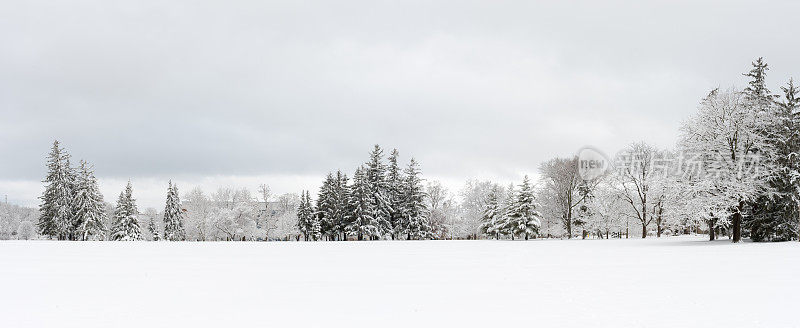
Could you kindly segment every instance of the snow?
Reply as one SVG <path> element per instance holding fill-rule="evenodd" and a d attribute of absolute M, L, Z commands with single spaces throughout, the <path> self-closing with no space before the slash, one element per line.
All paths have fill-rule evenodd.
<path fill-rule="evenodd" d="M 379 326 L 384 327 L 431 326 L 452 327 L 456 326 L 639 327 L 797 327 L 796 310 L 800 303 L 800 242 L 731 244 L 727 239 L 709 243 L 700 236 L 637 240 L 425 241 L 331 242 L 100 242 L 0 241 L 0 327 L 250 327 L 294 324 L 299 327 Z"/>

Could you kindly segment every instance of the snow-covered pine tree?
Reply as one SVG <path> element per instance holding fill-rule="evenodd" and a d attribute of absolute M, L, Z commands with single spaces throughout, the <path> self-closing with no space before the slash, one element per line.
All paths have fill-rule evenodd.
<path fill-rule="evenodd" d="M 800 100 L 798 100 L 798 91 L 791 79 L 787 86 L 781 88 L 784 93 L 784 99 L 775 106 L 775 118 L 774 128 L 769 129 L 775 152 L 770 160 L 776 169 L 770 180 L 771 193 L 761 196 L 753 208 L 756 210 L 751 220 L 745 221 L 745 226 L 749 228 L 751 238 L 755 241 L 784 241 L 793 239 L 798 237 L 797 217 L 799 212 L 800 200 L 798 182 L 800 175 L 800 160 L 798 156 L 800 152 L 800 127 L 798 113 L 800 109 Z"/>
<path fill-rule="evenodd" d="M 787 216 L 791 216 L 794 212 L 794 207 L 790 203 L 787 192 L 792 187 L 785 186 L 789 180 L 786 169 L 787 161 L 786 154 L 791 151 L 788 144 L 794 131 L 790 132 L 786 130 L 787 126 L 792 120 L 780 106 L 775 106 L 778 95 L 773 95 L 766 85 L 766 77 L 769 65 L 760 56 L 752 65 L 752 70 L 743 74 L 751 79 L 743 92 L 750 106 L 754 111 L 765 112 L 771 121 L 758 131 L 774 149 L 775 153 L 757 151 L 776 168 L 773 175 L 769 177 L 769 190 L 765 190 L 755 199 L 749 202 L 752 215 L 743 218 L 743 226 L 749 230 L 751 239 L 755 241 L 774 240 L 783 240 L 794 237 L 791 227 L 787 232 L 786 228 L 791 226 L 784 223 Z M 737 241 L 738 223 L 734 219 L 734 241 Z M 776 229 L 783 230 L 779 233 Z"/>
<path fill-rule="evenodd" d="M 141 230 L 137 219 L 138 211 L 135 201 L 132 195 L 132 186 L 129 180 L 125 190 L 125 191 L 120 194 L 114 213 L 114 223 L 112 229 L 111 240 L 120 241 L 135 241 L 142 240 Z"/>
<path fill-rule="evenodd" d="M 61 148 L 59 143 L 56 139 L 54 142 L 47 160 L 48 174 L 43 182 L 46 183 L 45 191 L 41 197 L 41 203 L 39 208 L 40 214 L 38 222 L 38 227 L 40 234 L 61 240 L 73 239 L 74 235 L 74 210 L 73 206 L 74 194 L 73 190 L 75 175 L 72 168 L 70 167 L 69 154 Z"/>
<path fill-rule="evenodd" d="M 389 216 L 392 229 L 391 238 L 395 239 L 400 228 L 399 224 L 402 220 L 403 184 L 404 177 L 398 163 L 399 152 L 395 149 L 393 149 L 389 157 L 389 163 L 387 173 L 387 196 L 389 203 L 390 211 Z"/>
<path fill-rule="evenodd" d="M 297 224 L 298 230 L 303 234 L 305 242 L 309 240 L 309 231 L 311 231 L 310 224 L 310 220 L 308 219 L 310 215 L 308 207 L 305 202 L 306 198 L 305 196 L 306 190 L 301 191 L 300 201 L 296 212 L 297 218 Z"/>
<path fill-rule="evenodd" d="M 502 214 L 498 222 L 496 230 L 500 235 L 509 235 L 513 241 L 515 237 L 513 228 L 514 224 L 513 216 L 516 211 L 516 205 L 517 193 L 514 185 L 512 182 L 507 188 L 505 197 L 502 203 L 501 212 Z"/>
<path fill-rule="evenodd" d="M 297 212 L 298 222 L 298 227 L 302 234 L 303 234 L 306 241 L 312 240 L 318 240 L 320 233 L 320 225 L 314 213 L 314 209 L 311 203 L 310 195 L 310 191 L 303 191 L 301 197 Z"/>
<path fill-rule="evenodd" d="M 148 226 L 148 230 L 151 234 L 152 236 L 152 241 L 159 241 L 160 239 L 158 228 L 155 221 L 155 217 L 151 216 L 149 219 Z"/>
<path fill-rule="evenodd" d="M 82 240 L 103 239 L 105 228 L 104 223 L 107 219 L 103 197 L 99 190 L 96 179 L 90 167 L 85 161 L 81 161 L 75 184 L 75 196 L 73 201 L 74 207 L 74 218 L 76 234 L 77 239 Z"/>
<path fill-rule="evenodd" d="M 481 220 L 481 224 L 480 229 L 482 233 L 486 234 L 489 238 L 493 237 L 498 240 L 499 238 L 501 228 L 499 225 L 502 215 L 502 210 L 499 201 L 499 194 L 501 191 L 496 188 L 492 188 L 489 192 L 487 196 L 486 202 Z"/>
<path fill-rule="evenodd" d="M 582 231 L 582 238 L 585 239 L 588 233 L 587 229 L 592 218 L 595 215 L 594 210 L 591 205 L 593 197 L 593 191 L 589 181 L 581 179 L 578 186 L 578 194 L 580 197 L 577 208 L 575 210 L 573 224 L 573 228 L 580 228 Z M 648 186 L 650 190 L 652 198 L 657 198 L 663 196 L 655 191 L 656 188 Z M 652 220 L 656 219 L 654 215 L 651 215 Z"/>
<path fill-rule="evenodd" d="M 531 235 L 535 236 L 538 232 L 540 224 L 540 220 L 541 216 L 537 210 L 537 206 L 535 203 L 534 193 L 529 178 L 525 175 L 519 191 L 516 195 L 515 203 L 510 215 L 510 222 L 512 235 L 524 235 L 527 241 Z"/>
<path fill-rule="evenodd" d="M 332 240 L 336 234 L 336 224 L 334 214 L 336 209 L 337 201 L 336 191 L 337 182 L 332 173 L 328 173 L 319 191 L 316 203 L 316 220 L 319 221 L 321 233 Z"/>
<path fill-rule="evenodd" d="M 335 222 L 333 229 L 334 233 L 338 236 L 341 236 L 341 240 L 346 240 L 347 238 L 346 228 L 350 221 L 349 205 L 350 203 L 350 195 L 347 175 L 339 171 L 337 171 L 335 180 L 336 182 L 334 190 L 335 199 L 335 204 L 333 214 L 333 222 Z"/>
<path fill-rule="evenodd" d="M 366 237 L 371 237 L 378 234 L 379 228 L 375 225 L 375 221 L 373 215 L 376 211 L 375 197 L 371 193 L 366 174 L 366 170 L 363 166 L 356 169 L 353 177 L 349 200 L 349 214 L 348 223 L 346 227 L 346 233 L 357 236 L 357 240 L 362 240 Z"/>
<path fill-rule="evenodd" d="M 775 95 L 772 95 L 770 90 L 766 86 L 766 73 L 769 69 L 768 64 L 764 62 L 763 57 L 759 57 L 756 61 L 751 63 L 752 69 L 747 73 L 742 75 L 752 78 L 748 83 L 748 86 L 744 90 L 747 99 L 751 101 L 755 101 L 759 103 L 763 106 L 769 106 L 776 97 Z"/>
<path fill-rule="evenodd" d="M 390 220 L 391 209 L 390 202 L 388 195 L 386 177 L 386 166 L 383 162 L 383 151 L 380 146 L 376 144 L 370 154 L 370 159 L 366 165 L 365 174 L 369 192 L 375 205 L 371 214 L 373 218 L 374 224 L 378 230 L 372 237 L 376 239 L 392 232 Z"/>
<path fill-rule="evenodd" d="M 170 180 L 168 190 L 164 214 L 164 239 L 170 241 L 183 241 L 186 237 L 184 226 L 184 219 L 180 203 L 180 200 L 178 192 L 177 185 L 173 185 Z"/>
<path fill-rule="evenodd" d="M 425 201 L 426 196 L 422 182 L 421 173 L 416 161 L 412 158 L 407 168 L 405 169 L 404 194 L 402 205 L 403 219 L 402 221 L 403 233 L 409 239 L 425 239 L 431 237 L 431 227 L 428 218 L 428 210 Z"/>
<path fill-rule="evenodd" d="M 309 235 L 312 240 L 316 241 L 321 240 L 322 235 L 321 232 L 321 222 L 319 218 L 313 214 L 316 212 L 310 197 L 310 192 L 306 190 L 306 200 L 305 202 L 308 208 L 307 212 L 310 214 L 308 218 L 310 222 L 310 228 Z"/>
<path fill-rule="evenodd" d="M 784 94 L 784 98 L 781 104 L 783 112 L 786 117 L 784 129 L 788 134 L 786 143 L 791 151 L 787 157 L 786 170 L 788 173 L 788 185 L 795 187 L 787 192 L 791 195 L 787 198 L 793 207 L 794 215 L 787 218 L 793 218 L 795 222 L 793 226 L 795 233 L 794 237 L 800 241 L 800 96 L 800 90 L 795 86 L 791 78 L 785 87 L 781 87 Z"/>

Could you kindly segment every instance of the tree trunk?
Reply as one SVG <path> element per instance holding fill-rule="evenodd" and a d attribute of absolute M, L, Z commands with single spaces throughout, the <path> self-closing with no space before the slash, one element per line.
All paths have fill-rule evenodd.
<path fill-rule="evenodd" d="M 663 208 L 659 207 L 657 219 L 656 221 L 657 225 L 657 238 L 660 238 L 662 234 L 662 224 L 663 212 Z"/>
<path fill-rule="evenodd" d="M 569 207 L 567 213 L 567 222 L 566 226 L 567 226 L 568 239 L 571 239 L 572 235 L 572 222 L 571 218 L 572 212 L 571 207 Z"/>
<path fill-rule="evenodd" d="M 741 231 L 742 217 L 742 213 L 744 205 L 744 201 L 740 200 L 739 204 L 737 208 L 737 213 L 734 214 L 733 219 L 733 236 L 732 243 L 738 243 L 741 239 Z"/>
<path fill-rule="evenodd" d="M 714 241 L 716 238 L 715 233 L 714 220 L 709 220 L 708 223 L 709 227 L 708 231 L 709 235 L 709 241 Z"/>
<path fill-rule="evenodd" d="M 571 239 L 572 235 L 571 233 L 572 231 L 571 223 L 571 219 L 568 218 L 566 226 L 567 228 L 567 235 L 568 239 Z"/>
<path fill-rule="evenodd" d="M 647 234 L 647 227 L 646 223 L 642 222 L 642 237 L 643 239 L 646 238 Z"/>
<path fill-rule="evenodd" d="M 625 235 L 625 239 L 628 239 L 629 237 L 629 223 L 627 219 L 626 221 L 626 226 Z"/>

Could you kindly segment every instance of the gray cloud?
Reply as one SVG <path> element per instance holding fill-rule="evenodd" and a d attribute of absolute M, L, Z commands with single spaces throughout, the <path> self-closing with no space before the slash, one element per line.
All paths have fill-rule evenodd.
<path fill-rule="evenodd" d="M 13 0 L 0 3 L 0 168 L 0 181 L 38 181 L 44 173 L 43 159 L 53 138 L 61 139 L 74 156 L 94 162 L 98 175 L 105 178 L 192 176 L 199 180 L 207 176 L 320 175 L 336 167 L 352 171 L 375 143 L 399 148 L 404 156 L 417 156 L 428 175 L 450 179 L 477 176 L 512 177 L 521 172 L 534 172 L 540 161 L 571 153 L 588 143 L 612 150 L 632 141 L 645 140 L 665 147 L 673 144 L 679 122 L 695 109 L 697 101 L 710 87 L 744 82 L 740 74 L 756 56 L 765 56 L 772 67 L 768 81 L 774 89 L 800 70 L 796 38 L 798 3 L 780 0 L 755 6 L 746 2 L 649 2 L 411 1 L 282 2 L 274 1 L 75 1 L 65 2 Z"/>

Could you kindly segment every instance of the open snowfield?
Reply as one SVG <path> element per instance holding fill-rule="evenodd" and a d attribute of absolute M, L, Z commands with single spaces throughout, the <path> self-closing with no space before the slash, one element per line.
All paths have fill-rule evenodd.
<path fill-rule="evenodd" d="M 266 327 L 291 324 L 297 327 L 385 326 L 479 326 L 708 327 L 799 327 L 800 318 L 800 243 L 730 244 L 727 239 L 710 243 L 700 236 L 639 240 L 434 241 L 414 242 L 234 242 L 204 243 L 0 241 L 0 327 Z"/>

